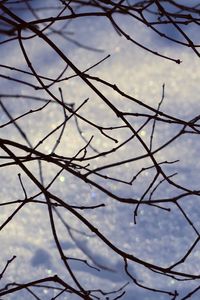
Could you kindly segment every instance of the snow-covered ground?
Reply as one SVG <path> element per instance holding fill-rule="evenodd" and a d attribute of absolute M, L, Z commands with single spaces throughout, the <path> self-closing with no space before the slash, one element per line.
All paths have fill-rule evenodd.
<path fill-rule="evenodd" d="M 84 70 L 110 54 L 109 58 L 93 69 L 88 73 L 116 84 L 120 89 L 147 104 L 156 108 L 162 96 L 162 85 L 165 84 L 165 97 L 161 110 L 189 121 L 199 113 L 200 78 L 198 58 L 188 49 L 166 44 L 158 44 L 156 37 L 140 25 L 135 24 L 121 16 L 118 21 L 130 35 L 164 54 L 183 61 L 180 65 L 153 55 L 141 49 L 117 35 L 110 24 L 99 18 L 90 18 L 72 22 L 66 30 L 75 34 L 70 36 L 79 42 L 103 51 L 94 52 L 78 47 L 69 41 L 65 41 L 60 37 L 51 37 L 80 70 Z M 171 265 L 183 256 L 197 236 L 192 228 L 186 221 L 177 207 L 169 204 L 170 212 L 149 206 L 140 206 L 136 226 L 134 222 L 134 209 L 132 205 L 119 203 L 97 189 L 63 170 L 49 190 L 71 205 L 92 205 L 104 203 L 106 207 L 80 212 L 86 217 L 111 241 L 121 249 L 149 262 L 165 267 Z M 73 284 L 60 259 L 51 231 L 47 206 L 30 202 L 24 206 L 0 232 L 0 270 L 4 268 L 6 261 L 16 254 L 16 259 L 10 264 L 1 281 L 1 287 L 10 282 L 22 283 L 57 274 L 69 283 Z M 123 260 L 109 249 L 92 234 L 71 214 L 61 211 L 66 223 L 77 231 L 72 230 L 73 240 L 59 219 L 55 221 L 65 255 L 85 259 L 93 266 L 102 270 L 93 269 L 78 261 L 70 262 L 82 285 L 89 289 L 116 290 L 128 282 L 123 300 L 159 300 L 170 299 L 168 295 L 152 292 L 135 286 L 124 271 Z M 174 178 L 175 182 L 188 188 L 199 190 L 199 146 L 198 135 L 185 135 L 156 155 L 159 161 L 181 160 L 167 168 L 169 174 L 179 172 Z M 58 87 L 62 88 L 64 101 L 68 103 L 74 102 L 76 108 L 89 96 L 88 102 L 80 110 L 81 114 L 100 125 L 111 127 L 119 123 L 113 112 L 79 79 L 75 78 L 58 84 L 50 90 L 59 97 Z M 57 104 L 51 103 L 42 110 L 28 115 L 16 121 L 24 133 L 33 147 L 46 135 L 63 121 L 63 111 Z M 19 167 L 10 165 L 0 169 L 0 180 L 1 184 L 0 203 L 25 199 L 18 175 L 20 173 L 28 198 L 40 192 Z M 47 45 L 38 38 L 24 42 L 29 55 L 39 74 L 55 78 L 64 67 L 64 63 Z M 129 269 L 139 282 L 149 287 L 171 291 L 177 289 L 180 294 L 179 300 L 197 285 L 198 281 L 177 282 L 171 278 L 153 273 L 136 264 L 130 263 Z M 111 182 L 94 176 L 94 180 L 122 197 L 139 198 L 152 177 L 152 171 L 144 171 L 132 187 L 115 181 Z M 56 150 L 56 154 L 68 157 L 73 156 L 85 144 L 73 120 L 67 123 L 62 140 Z M 43 106 L 43 102 L 20 98 L 2 96 L 1 100 L 13 118 L 30 110 Z M 1 45 L 1 63 L 27 70 L 18 42 Z M 0 78 L 0 94 L 34 95 L 48 99 L 50 97 L 40 90 L 34 91 L 31 87 Z M 132 141 L 116 153 L 95 161 L 97 166 L 131 158 L 142 154 L 143 149 L 136 143 Z M 128 180 L 142 168 L 151 165 L 149 158 L 109 169 L 109 176 Z M 100 151 L 112 149 L 114 142 L 103 137 L 89 126 L 80 121 L 80 125 L 84 138 L 89 139 L 94 134 L 92 146 Z M 108 99 L 123 111 L 138 112 L 139 107 L 131 101 L 125 101 L 112 90 L 96 84 Z M 200 212 L 198 197 L 186 197 L 182 203 L 183 208 L 198 229 L 200 228 L 199 216 Z M 155 148 L 171 137 L 180 128 L 168 124 L 156 126 L 154 144 Z M 178 269 L 187 273 L 199 273 L 200 251 L 198 244 L 185 263 Z M 28 145 L 16 127 L 12 124 L 0 129 L 0 137 Z M 60 169 L 50 163 L 42 163 L 43 177 L 46 186 Z M 47 154 L 51 152 L 59 135 L 59 130 L 36 149 Z M 20 204 L 0 206 L 0 224 L 3 224 L 8 217 Z M 32 289 L 40 299 L 52 299 L 59 292 L 45 288 Z M 1 298 L 21 300 L 35 299 L 26 289 Z M 176 192 L 169 186 L 165 184 L 158 191 L 156 196 L 165 198 Z M 119 129 L 111 135 L 122 141 L 130 135 L 127 131 Z M 39 178 L 38 163 L 33 161 L 25 165 Z M 147 125 L 140 133 L 143 139 L 148 141 L 152 126 Z M 10 119 L 0 107 L 0 124 L 6 123 Z M 15 78 L 17 73 L 13 70 L 7 70 L 1 67 L 1 73 Z M 25 79 L 34 84 L 39 84 L 30 77 L 18 74 L 17 79 Z M 63 294 L 57 299 L 78 299 L 73 295 Z M 142 122 L 134 119 L 134 127 L 139 128 Z M 109 299 L 115 299 L 120 293 L 111 295 Z M 191 299 L 200 299 L 197 292 Z M 67 70 L 66 75 L 73 75 L 72 71 Z M 102 299 L 109 297 L 97 294 Z M 43 200 L 42 196 L 38 196 L 37 200 Z M 1 163 L 5 163 L 5 159 L 1 159 Z M 89 153 L 95 154 L 90 148 Z M 1 150 L 0 155 L 6 154 Z M 13 152 L 17 151 L 10 147 Z"/>

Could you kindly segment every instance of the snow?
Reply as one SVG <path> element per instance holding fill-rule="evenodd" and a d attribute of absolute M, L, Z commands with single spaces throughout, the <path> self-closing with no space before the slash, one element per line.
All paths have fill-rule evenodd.
<path fill-rule="evenodd" d="M 88 73 L 114 83 L 122 90 L 149 105 L 156 107 L 161 99 L 163 82 L 165 85 L 165 98 L 161 109 L 169 114 L 189 120 L 198 115 L 200 88 L 198 84 L 200 77 L 197 58 L 191 51 L 170 45 L 159 46 L 162 52 L 184 62 L 180 65 L 162 59 L 144 51 L 118 36 L 109 24 L 100 19 L 88 18 L 86 26 L 83 20 L 71 23 L 68 29 L 77 32 L 73 38 L 104 51 L 95 52 L 76 47 L 69 42 L 64 42 L 61 37 L 53 38 L 61 47 L 66 55 L 83 71 L 110 53 L 111 57 Z M 104 203 L 105 207 L 80 212 L 111 241 L 121 249 L 149 262 L 163 266 L 169 266 L 184 255 L 196 237 L 193 229 L 186 221 L 177 207 L 166 203 L 166 208 L 171 208 L 171 212 L 148 206 L 140 206 L 136 226 L 134 222 L 134 207 L 128 204 L 119 203 L 102 192 L 63 170 L 49 190 L 71 205 L 95 205 Z M 73 285 L 61 261 L 51 232 L 47 207 L 41 204 L 27 203 L 0 232 L 0 250 L 1 254 L 0 271 L 5 267 L 6 261 L 16 254 L 16 259 L 10 264 L 1 281 L 1 287 L 10 282 L 22 283 L 57 274 Z M 82 285 L 90 289 L 101 289 L 105 291 L 115 291 L 128 282 L 123 300 L 136 300 L 169 299 L 169 296 L 151 292 L 137 287 L 125 273 L 123 261 L 98 239 L 70 213 L 58 209 L 69 226 L 77 230 L 69 230 L 55 217 L 55 222 L 60 240 L 66 256 L 86 259 L 94 269 L 79 261 L 71 260 L 70 264 L 75 271 Z M 185 135 L 155 156 L 160 161 L 180 159 L 177 164 L 166 166 L 168 174 L 179 172 L 174 178 L 175 182 L 192 189 L 198 189 L 199 181 L 199 149 L 198 138 L 194 135 Z M 80 79 L 75 78 L 65 82 L 61 82 L 50 89 L 59 97 L 58 87 L 62 88 L 64 99 L 67 103 L 75 102 L 77 107 L 89 97 L 88 101 L 80 110 L 81 114 L 100 125 L 111 126 L 119 124 L 117 117 Z M 18 120 L 17 124 L 23 129 L 30 142 L 34 146 L 53 129 L 63 122 L 63 110 L 54 103 L 50 103 L 42 110 L 28 115 Z M 0 204 L 25 198 L 18 176 L 20 172 L 28 197 L 35 195 L 40 191 L 19 167 L 12 166 L 1 168 L 0 177 L 1 187 Z M 24 43 L 39 74 L 56 77 L 65 65 L 44 42 L 38 38 Z M 199 282 L 177 282 L 172 279 L 154 273 L 135 263 L 130 263 L 129 270 L 138 281 L 150 287 L 170 291 L 177 289 L 182 297 L 195 287 Z M 153 171 L 149 169 L 142 174 L 133 186 L 112 182 L 93 175 L 89 177 L 122 197 L 139 198 L 152 177 Z M 56 154 L 70 157 L 86 144 L 76 129 L 73 118 L 66 125 L 64 136 L 56 150 Z M 117 153 L 91 162 L 93 167 L 131 158 L 146 153 L 136 141 L 132 141 Z M 13 118 L 32 109 L 40 108 L 45 103 L 38 101 L 31 101 L 27 99 L 0 97 Z M 149 167 L 152 163 L 149 158 L 135 162 L 128 163 L 109 169 L 109 176 L 129 180 L 143 167 Z M 12 47 L 8 44 L 1 46 L 1 63 L 28 70 L 20 52 L 18 42 L 12 42 Z M 50 99 L 44 92 L 1 78 L 0 85 L 1 94 L 33 95 Z M 90 126 L 80 121 L 84 137 L 88 139 L 94 134 L 92 145 L 95 149 L 107 150 L 116 145 L 113 141 L 102 136 Z M 154 36 L 138 25 L 135 34 L 135 26 L 131 26 L 131 22 L 122 18 L 118 20 L 130 34 L 134 31 L 134 37 L 156 48 L 157 42 Z M 111 102 L 124 111 L 137 112 L 139 106 L 130 101 L 126 101 L 111 89 L 104 87 L 102 92 Z M 181 204 L 196 226 L 200 228 L 198 197 L 186 197 Z M 180 128 L 173 126 L 156 124 L 154 148 L 173 136 Z M 181 271 L 199 273 L 199 265 L 200 250 L 198 244 L 186 262 L 176 269 Z M 13 124 L 0 129 L 1 137 L 26 145 L 25 140 Z M 53 179 L 59 168 L 49 163 L 42 163 L 45 186 Z M 37 150 L 49 154 L 59 135 L 58 131 L 38 146 Z M 8 217 L 20 204 L 1 205 L 0 224 L 3 224 Z M 56 296 L 58 292 L 54 289 L 50 290 L 46 288 L 36 289 L 30 288 L 42 299 L 46 300 Z M 24 300 L 34 298 L 26 290 L 2 297 L 11 300 Z M 166 197 L 177 192 L 167 184 L 163 184 L 163 188 L 158 189 L 156 196 Z M 130 135 L 129 131 L 120 129 L 110 133 L 112 137 L 122 141 Z M 38 163 L 33 161 L 25 165 L 39 178 Z M 147 125 L 140 134 L 148 141 L 151 130 L 151 126 Z M 9 76 L 17 76 L 15 71 L 1 68 L 1 72 Z M 1 108 L 1 125 L 10 120 Z M 38 86 L 37 81 L 19 74 L 18 79 L 25 79 Z M 57 299 L 77 299 L 76 296 L 64 294 Z M 12 151 L 24 155 L 24 151 L 9 147 Z M 141 121 L 133 119 L 136 128 L 140 127 Z M 110 296 L 112 300 L 122 292 Z M 198 292 L 191 299 L 199 299 Z M 102 174 L 108 174 L 107 170 L 101 170 Z M 37 200 L 45 200 L 39 194 Z M 101 89 L 103 84 L 94 84 Z M 107 297 L 97 294 L 102 300 Z M 69 69 L 67 75 L 74 74 Z M 89 153 L 95 155 L 90 148 Z M 6 154 L 1 150 L 1 156 Z M 2 158 L 0 163 L 6 163 Z"/>

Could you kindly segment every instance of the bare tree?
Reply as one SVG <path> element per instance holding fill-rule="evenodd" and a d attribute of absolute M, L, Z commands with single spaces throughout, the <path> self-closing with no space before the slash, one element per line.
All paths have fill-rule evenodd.
<path fill-rule="evenodd" d="M 98 75 L 98 67 L 106 64 L 108 73 L 110 55 L 105 55 L 91 40 L 76 40 L 76 31 L 81 25 L 90 36 L 87 20 L 103 20 L 124 43 L 125 39 L 142 51 L 177 64 L 182 63 L 180 58 L 168 56 L 138 40 L 124 29 L 124 20 L 131 22 L 137 27 L 141 24 L 148 30 L 170 42 L 189 49 L 199 58 L 198 45 L 190 34 L 199 24 L 200 4 L 186 1 L 133 1 L 124 0 L 118 1 L 88 0 L 57 1 L 1 0 L 0 5 L 0 20 L 1 71 L 2 91 L 0 95 L 1 121 L 0 127 L 1 171 L 12 189 L 17 189 L 18 198 L 12 199 L 1 198 L 1 208 L 8 207 L 9 215 L 0 225 L 1 232 L 8 228 L 15 218 L 28 207 L 34 211 L 39 206 L 45 217 L 49 219 L 49 233 L 53 238 L 65 271 L 57 274 L 31 280 L 27 273 L 27 281 L 7 281 L 6 276 L 17 261 L 16 253 L 5 262 L 1 274 L 2 286 L 0 290 L 0 299 L 9 299 L 10 295 L 23 290 L 25 294 L 24 299 L 41 299 L 40 289 L 55 290 L 55 295 L 52 299 L 127 299 L 127 288 L 132 284 L 142 289 L 147 293 L 155 293 L 156 298 L 163 294 L 164 299 L 188 299 L 196 295 L 200 288 L 200 274 L 187 267 L 195 248 L 199 246 L 200 235 L 198 227 L 187 211 L 185 204 L 188 198 L 196 205 L 200 191 L 189 184 L 186 185 L 175 179 L 179 171 L 178 159 L 162 159 L 168 148 L 182 141 L 182 137 L 189 136 L 196 141 L 200 132 L 199 114 L 182 118 L 175 112 L 170 114 L 161 109 L 165 96 L 165 85 L 162 86 L 161 98 L 156 106 L 150 105 L 126 92 L 117 85 Z M 168 265 L 164 265 L 160 256 L 156 262 L 144 257 L 145 253 L 135 254 L 135 250 L 129 251 L 113 237 L 115 230 L 108 227 L 106 233 L 101 225 L 102 220 L 97 218 L 105 216 L 104 222 L 113 214 L 111 206 L 129 213 L 135 227 L 140 226 L 140 211 L 144 208 L 150 212 L 156 211 L 162 220 L 167 214 L 171 216 L 170 222 L 174 221 L 178 211 L 186 227 L 192 229 L 191 244 L 176 255 L 168 254 Z M 82 274 L 74 268 L 73 262 L 97 273 L 109 272 L 114 275 L 121 268 L 125 275 L 123 286 L 119 285 L 117 289 L 105 290 L 103 286 L 94 286 L 92 281 L 86 285 Z M 150 284 L 140 277 L 140 270 L 144 270 L 159 280 L 160 276 L 187 286 L 188 282 L 195 282 L 189 293 L 179 293 L 178 287 L 170 289 Z M 73 61 L 68 53 L 68 46 L 84 49 L 85 57 L 89 57 L 85 70 L 79 61 Z M 98 259 L 95 254 L 97 247 L 122 263 L 114 266 Z M 68 235 L 78 250 L 74 253 L 66 250 L 62 242 Z M 159 143 L 156 139 L 156 131 L 168 126 L 170 134 Z M 66 183 L 65 192 L 60 192 L 60 183 L 67 179 L 75 178 L 77 183 L 75 187 Z M 88 200 L 78 194 L 80 185 L 89 188 L 92 192 Z M 68 98 L 67 89 L 73 90 L 74 99 Z M 18 183 L 9 179 L 17 173 Z M 74 87 L 75 80 L 79 84 L 80 90 Z M 35 226 L 40 226 L 36 217 Z M 66 237 L 62 237 L 65 228 Z M 89 52 L 93 55 L 91 61 Z M 138 274 L 133 273 L 137 268 Z"/>

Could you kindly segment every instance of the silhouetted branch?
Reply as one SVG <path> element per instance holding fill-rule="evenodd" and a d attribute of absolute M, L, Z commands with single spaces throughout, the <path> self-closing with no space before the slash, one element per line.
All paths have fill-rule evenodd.
<path fill-rule="evenodd" d="M 188 199 L 199 199 L 200 191 L 188 182 L 176 179 L 181 171 L 179 152 L 172 158 L 167 157 L 166 152 L 170 147 L 174 147 L 186 137 L 198 138 L 200 133 L 199 112 L 195 112 L 193 116 L 179 117 L 176 111 L 169 113 L 164 109 L 165 92 L 166 88 L 163 83 L 161 98 L 158 105 L 148 104 L 123 90 L 113 79 L 109 81 L 104 73 L 98 71 L 103 64 L 108 66 L 113 53 L 103 56 L 100 44 L 90 45 L 90 32 L 87 24 L 88 20 L 105 22 L 110 30 L 117 34 L 122 42 L 129 42 L 145 53 L 179 64 L 183 61 L 165 53 L 162 48 L 158 50 L 144 41 L 140 42 L 134 33 L 129 33 L 121 20 L 127 20 L 137 27 L 141 23 L 149 33 L 154 33 L 173 44 L 189 48 L 198 58 L 200 45 L 190 37 L 190 30 L 200 25 L 200 4 L 180 3 L 171 0 L 117 1 L 93 0 L 59 0 L 47 3 L 42 1 L 0 1 L 0 46 L 6 58 L 0 65 L 0 82 L 9 86 L 2 89 L 0 96 L 1 121 L 0 128 L 2 134 L 0 138 L 0 168 L 6 178 L 13 175 L 11 170 L 17 169 L 19 192 L 23 195 L 0 199 L 0 207 L 5 207 L 8 212 L 0 225 L 0 231 L 8 227 L 21 212 L 29 205 L 47 212 L 49 228 L 46 238 L 52 237 L 59 256 L 59 260 L 64 268 L 60 274 L 44 278 L 32 280 L 27 278 L 27 283 L 7 282 L 6 271 L 16 256 L 8 260 L 0 276 L 4 281 L 4 287 L 0 289 L 0 298 L 24 290 L 31 297 L 38 300 L 42 299 L 40 289 L 44 288 L 55 291 L 52 300 L 72 295 L 82 299 L 126 299 L 129 285 L 133 284 L 147 292 L 164 295 L 171 300 L 184 300 L 190 298 L 199 291 L 199 285 L 181 298 L 179 288 L 160 286 L 157 281 L 153 285 L 137 278 L 131 268 L 132 264 L 159 278 L 164 278 L 179 282 L 199 281 L 200 275 L 191 268 L 185 267 L 199 245 L 200 237 L 198 226 L 184 206 Z M 165 266 L 159 256 L 154 260 L 140 253 L 135 255 L 135 249 L 128 250 L 114 238 L 114 233 L 104 221 L 100 220 L 103 216 L 111 221 L 112 206 L 129 212 L 135 226 L 140 226 L 143 208 L 148 211 L 155 210 L 162 221 L 164 212 L 173 220 L 173 209 L 177 210 L 184 223 L 193 233 L 189 244 L 175 256 L 167 257 Z M 117 264 L 113 267 L 111 261 L 102 261 L 95 255 L 100 243 L 102 257 L 105 248 L 122 264 L 124 276 L 116 288 L 93 287 L 93 280 L 86 284 L 84 275 L 72 265 L 77 264 L 82 271 L 84 266 L 90 274 L 109 274 L 111 282 L 120 270 Z M 101 200 L 88 196 L 82 195 L 81 185 L 90 189 L 91 194 L 97 192 Z M 78 39 L 76 29 L 84 26 L 89 40 Z M 82 49 L 76 60 L 72 58 L 69 45 Z M 71 240 L 76 251 L 65 249 L 62 242 L 67 238 Z M 179 37 L 174 37 L 170 31 L 166 34 L 162 31 L 166 25 L 175 30 Z M 157 139 L 160 130 L 168 125 L 169 134 Z M 9 55 L 11 46 L 16 52 L 17 57 L 14 61 Z M 124 215 L 124 220 L 118 220 L 119 228 L 125 220 L 129 216 Z M 81 54 L 86 60 L 85 66 L 81 66 Z M 17 130 L 20 140 L 14 134 L 13 128 Z M 51 52 L 52 57 L 47 64 L 44 58 L 48 59 Z M 19 53 L 24 58 L 17 62 Z M 65 187 L 64 193 L 60 187 L 61 182 Z M 69 183 L 72 177 L 75 188 Z M 93 241 L 97 243 L 96 248 L 91 246 Z M 88 239 L 92 240 L 87 244 L 83 242 Z M 90 58 L 91 52 L 96 58 Z M 38 102 L 43 102 L 38 108 Z"/>

